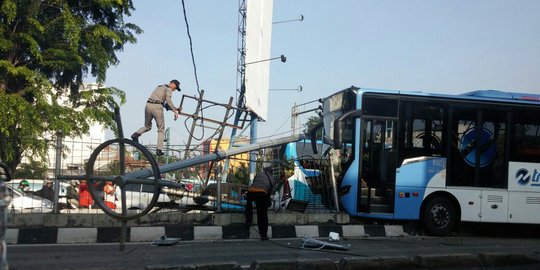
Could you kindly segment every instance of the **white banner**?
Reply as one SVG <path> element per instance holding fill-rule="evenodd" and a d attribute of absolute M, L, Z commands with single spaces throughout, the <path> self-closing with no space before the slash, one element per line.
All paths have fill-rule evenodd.
<path fill-rule="evenodd" d="M 271 58 L 270 54 L 272 25 L 273 0 L 248 0 L 247 4 L 245 62 L 245 89 L 246 107 L 253 112 L 260 118 L 266 121 L 268 112 L 269 67 L 270 61 L 263 61 Z"/>

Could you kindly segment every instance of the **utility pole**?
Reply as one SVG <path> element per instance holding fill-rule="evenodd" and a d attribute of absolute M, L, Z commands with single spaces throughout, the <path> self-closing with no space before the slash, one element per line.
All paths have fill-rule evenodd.
<path fill-rule="evenodd" d="M 291 124 L 292 134 L 295 135 L 296 133 L 296 129 L 298 117 L 299 115 L 319 110 L 320 108 L 316 106 L 315 108 L 309 108 L 312 106 L 306 106 L 315 103 L 320 101 L 318 100 L 313 100 L 315 101 L 311 101 L 301 104 L 297 105 L 295 104 L 291 109 Z"/>

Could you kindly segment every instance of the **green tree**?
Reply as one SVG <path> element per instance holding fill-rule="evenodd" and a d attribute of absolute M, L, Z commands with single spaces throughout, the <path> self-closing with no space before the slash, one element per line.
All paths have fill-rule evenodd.
<path fill-rule="evenodd" d="M 322 119 L 318 116 L 311 116 L 310 118 L 309 116 L 307 123 L 305 124 L 307 133 L 308 132 L 311 131 L 317 124 L 321 123 Z M 324 129 L 320 128 L 322 129 L 317 130 L 316 135 L 317 138 L 322 138 L 322 130 Z"/>
<path fill-rule="evenodd" d="M 33 179 L 43 179 L 46 174 L 47 170 L 47 164 L 44 162 L 40 161 L 30 160 L 30 162 L 21 164 L 14 175 L 14 178 Z"/>
<path fill-rule="evenodd" d="M 232 168 L 229 169 L 229 173 L 228 175 L 233 177 L 229 177 L 229 182 L 237 184 L 249 185 L 249 170 L 247 166 L 243 163 L 240 163 L 240 166 Z"/>
<path fill-rule="evenodd" d="M 117 88 L 103 88 L 92 91 L 80 91 L 79 87 L 85 78 L 90 75 L 96 78 L 97 83 L 104 83 L 106 76 L 106 70 L 111 66 L 119 63 L 116 53 L 122 50 L 127 43 L 136 43 L 135 35 L 143 32 L 134 24 L 124 22 L 124 17 L 128 17 L 134 8 L 131 0 L 98 0 L 80 1 L 58 0 L 0 0 L 0 160 L 8 164 L 12 173 L 25 155 L 45 159 L 46 148 L 54 142 L 51 135 L 58 131 L 67 136 L 78 136 L 87 133 L 91 124 L 97 122 L 115 130 L 113 108 L 125 103 L 125 93 Z M 69 98 L 65 104 L 58 103 L 61 96 Z"/>
<path fill-rule="evenodd" d="M 107 166 L 108 172 L 104 173 L 101 174 L 106 175 L 120 175 L 120 166 L 121 164 L 119 160 L 114 160 L 110 162 L 109 163 Z"/>

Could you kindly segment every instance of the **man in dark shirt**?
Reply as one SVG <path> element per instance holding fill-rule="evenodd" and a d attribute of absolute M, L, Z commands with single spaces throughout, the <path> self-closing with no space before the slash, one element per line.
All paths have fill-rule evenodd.
<path fill-rule="evenodd" d="M 47 179 L 44 185 L 41 190 L 36 191 L 35 195 L 49 200 L 52 201 L 54 200 L 54 195 L 53 184 L 52 180 Z"/>
<path fill-rule="evenodd" d="M 257 219 L 258 230 L 262 240 L 269 240 L 268 233 L 268 209 L 271 205 L 271 196 L 273 192 L 275 184 L 274 175 L 283 177 L 285 180 L 294 173 L 290 170 L 283 170 L 282 166 L 292 170 L 292 167 L 284 163 L 281 163 L 273 166 L 280 166 L 273 169 L 271 165 L 256 174 L 252 183 L 250 186 L 246 195 L 247 199 L 246 206 L 246 225 L 251 226 L 253 217 L 253 201 L 256 205 Z"/>

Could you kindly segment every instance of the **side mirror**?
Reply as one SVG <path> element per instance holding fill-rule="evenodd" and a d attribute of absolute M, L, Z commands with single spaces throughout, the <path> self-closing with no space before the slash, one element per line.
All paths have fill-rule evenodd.
<path fill-rule="evenodd" d="M 323 123 L 324 122 L 320 122 L 309 131 L 309 135 L 311 143 L 313 153 L 316 154 L 318 153 L 317 149 L 317 145 L 316 140 L 317 140 L 316 136 L 316 132 L 324 126 Z"/>
<path fill-rule="evenodd" d="M 341 149 L 342 143 L 342 119 L 341 117 L 335 120 L 334 120 L 333 139 L 333 148 L 336 149 Z"/>
<path fill-rule="evenodd" d="M 357 118 L 362 116 L 362 111 L 360 110 L 356 110 L 345 113 L 338 118 L 334 120 L 333 139 L 333 148 L 336 149 L 341 149 L 342 147 L 342 124 L 345 118 L 350 117 Z"/>

